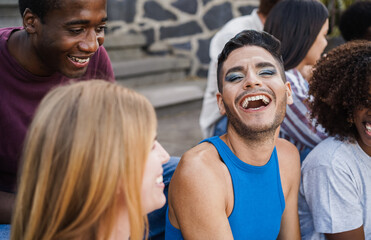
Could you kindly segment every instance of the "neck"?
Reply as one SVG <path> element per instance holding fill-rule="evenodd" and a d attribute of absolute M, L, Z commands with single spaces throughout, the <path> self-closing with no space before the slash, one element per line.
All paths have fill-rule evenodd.
<path fill-rule="evenodd" d="M 118 215 L 117 221 L 113 229 L 113 231 L 109 239 L 110 240 L 124 240 L 129 239 L 130 233 L 130 228 L 129 217 L 128 212 L 126 208 L 122 208 L 124 209 L 121 209 L 119 214 Z"/>
<path fill-rule="evenodd" d="M 258 10 L 257 15 L 258 13 L 258 16 L 264 26 L 266 19 L 267 16 L 263 14 Z"/>
<path fill-rule="evenodd" d="M 365 153 L 369 156 L 371 156 L 371 147 L 366 145 L 365 143 L 364 145 L 364 143 L 360 137 L 357 137 L 356 142 L 357 140 L 358 144 Z"/>
<path fill-rule="evenodd" d="M 306 81 L 310 81 L 308 80 L 310 79 L 312 75 L 313 67 L 311 65 L 307 65 L 304 61 L 303 59 L 303 61 L 299 63 L 299 64 L 296 68 L 301 74 Z"/>
<path fill-rule="evenodd" d="M 259 134 L 254 134 L 254 138 L 244 138 L 239 135 L 233 128 L 228 128 L 228 132 L 221 138 L 229 147 L 234 154 L 242 161 L 251 165 L 258 166 L 262 166 L 266 164 L 269 160 L 275 145 L 275 143 L 277 136 L 276 132 L 268 133 L 262 134 L 264 135 L 259 136 Z"/>
<path fill-rule="evenodd" d="M 8 48 L 9 52 L 20 65 L 26 70 L 34 75 L 39 76 L 49 76 L 53 74 L 46 69 L 43 64 L 41 59 L 38 56 L 32 44 L 32 37 L 24 30 L 20 30 L 12 33 L 8 41 Z"/>

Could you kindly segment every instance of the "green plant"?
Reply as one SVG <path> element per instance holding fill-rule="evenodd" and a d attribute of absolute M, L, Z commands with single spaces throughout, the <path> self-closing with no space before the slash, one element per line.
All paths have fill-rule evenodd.
<path fill-rule="evenodd" d="M 332 36 L 339 36 L 340 32 L 338 28 L 339 20 L 342 13 L 345 10 L 352 4 L 361 0 L 321 0 L 321 1 L 327 8 L 329 12 L 329 19 L 330 31 L 329 35 Z"/>

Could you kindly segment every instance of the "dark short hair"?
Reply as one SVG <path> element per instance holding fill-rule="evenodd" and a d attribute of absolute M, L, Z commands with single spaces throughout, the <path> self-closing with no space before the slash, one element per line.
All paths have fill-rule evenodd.
<path fill-rule="evenodd" d="M 309 96 L 313 96 L 309 100 L 309 105 L 312 110 L 311 115 L 312 119 L 317 119 L 317 122 L 323 126 L 328 134 L 343 140 L 347 140 L 354 141 L 358 135 L 356 128 L 353 122 L 354 116 L 354 111 L 363 107 L 371 108 L 371 97 L 369 93 L 371 81 L 371 41 L 358 41 L 349 42 L 331 50 L 326 57 L 321 58 L 314 67 L 313 75 L 310 81 L 309 92 Z"/>
<path fill-rule="evenodd" d="M 264 14 L 262 15 L 267 16 L 271 10 L 275 5 L 276 3 L 280 1 L 281 0 L 260 0 L 259 7 L 259 13 Z"/>
<path fill-rule="evenodd" d="M 271 34 L 281 41 L 282 56 L 284 61 L 285 70 L 289 70 L 298 66 L 300 62 L 304 59 L 317 37 L 323 25 L 328 17 L 328 11 L 324 5 L 317 0 L 283 0 L 276 4 L 275 6 L 271 11 L 266 20 L 263 30 Z"/>
<path fill-rule="evenodd" d="M 339 24 L 339 28 L 344 39 L 347 41 L 358 39 L 363 39 L 368 29 L 371 25 L 371 1 L 360 1 L 362 2 L 357 2 L 351 5 L 341 16 Z"/>
<path fill-rule="evenodd" d="M 253 30 L 244 30 L 228 41 L 225 45 L 222 51 L 218 57 L 217 73 L 217 77 L 218 89 L 221 94 L 222 92 L 222 88 L 223 84 L 222 77 L 222 71 L 223 65 L 226 60 L 232 51 L 245 46 L 255 46 L 260 47 L 268 51 L 278 63 L 284 83 L 286 80 L 283 67 L 283 63 L 280 51 L 280 41 L 271 35 L 265 32 L 261 32 Z"/>
<path fill-rule="evenodd" d="M 19 0 L 18 2 L 19 6 L 19 10 L 22 17 L 27 7 L 29 9 L 40 18 L 43 23 L 44 23 L 44 18 L 49 11 L 55 9 L 59 8 L 61 3 L 61 0 Z"/>

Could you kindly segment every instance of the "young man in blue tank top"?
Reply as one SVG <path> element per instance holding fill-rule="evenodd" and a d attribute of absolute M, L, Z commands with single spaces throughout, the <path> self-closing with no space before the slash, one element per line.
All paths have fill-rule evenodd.
<path fill-rule="evenodd" d="M 300 178 L 300 164 L 299 155 L 294 145 L 283 139 L 277 138 L 279 127 L 285 116 L 286 104 L 292 104 L 290 83 L 286 82 L 280 51 L 280 42 L 267 33 L 248 30 L 238 34 L 226 44 L 218 60 L 218 87 L 217 100 L 221 114 L 226 114 L 229 119 L 227 133 L 222 136 L 207 139 L 184 154 L 171 180 L 169 192 L 169 205 L 166 226 L 165 239 L 251 239 L 300 239 L 300 235 L 297 203 Z"/>

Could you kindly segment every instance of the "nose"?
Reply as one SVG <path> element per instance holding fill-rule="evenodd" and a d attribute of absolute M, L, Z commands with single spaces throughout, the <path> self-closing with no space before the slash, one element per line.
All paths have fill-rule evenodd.
<path fill-rule="evenodd" d="M 259 77 L 255 74 L 251 72 L 245 77 L 245 79 L 243 83 L 243 88 L 246 89 L 257 87 L 262 85 L 262 82 Z"/>
<path fill-rule="evenodd" d="M 168 162 L 170 158 L 170 156 L 166 150 L 164 149 L 160 143 L 157 144 L 160 146 L 158 146 L 160 149 L 161 163 L 164 164 Z"/>
<path fill-rule="evenodd" d="M 104 39 L 95 32 L 95 30 L 89 30 L 84 37 L 79 43 L 79 49 L 84 52 L 91 53 L 92 53 L 96 52 L 99 46 L 103 43 Z"/>

